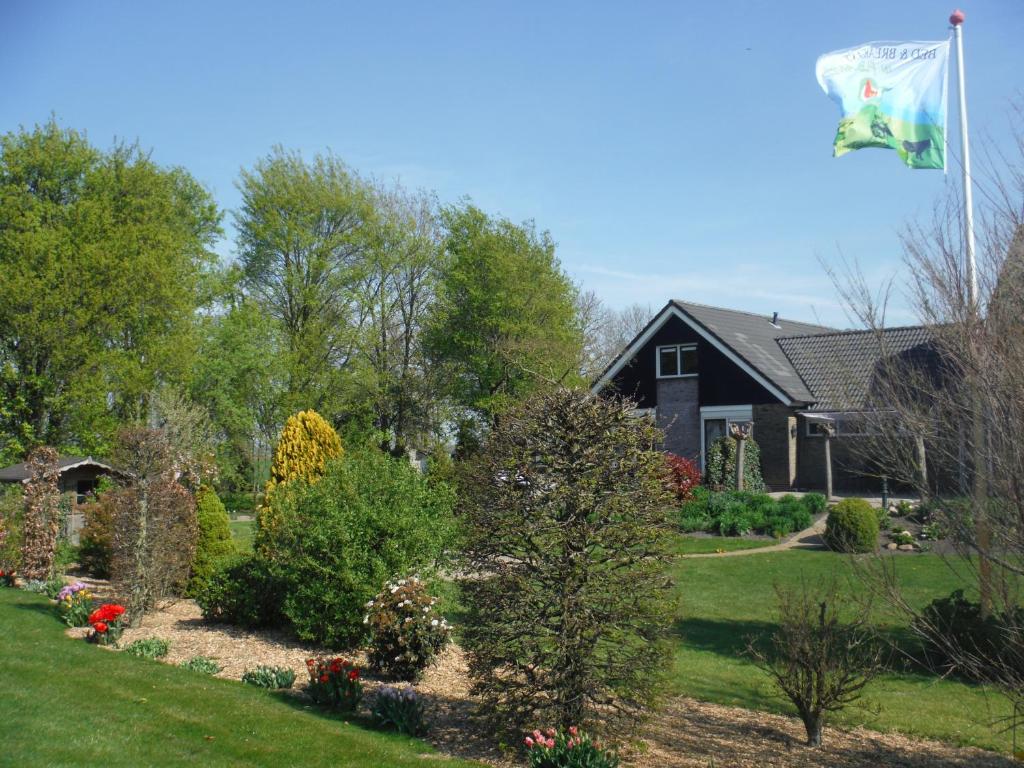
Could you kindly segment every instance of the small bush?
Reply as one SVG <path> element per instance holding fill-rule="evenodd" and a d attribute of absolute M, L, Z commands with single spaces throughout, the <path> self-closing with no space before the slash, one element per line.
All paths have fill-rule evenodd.
<path fill-rule="evenodd" d="M 284 689 L 291 688 L 295 680 L 296 675 L 290 668 L 275 666 L 258 665 L 254 669 L 246 670 L 241 677 L 242 682 L 253 686 L 270 689 Z"/>
<path fill-rule="evenodd" d="M 115 510 L 115 495 L 109 490 L 101 493 L 82 507 L 84 525 L 80 532 L 79 562 L 92 577 L 99 578 L 109 578 L 112 554 L 113 530 L 113 518 Z"/>
<path fill-rule="evenodd" d="M 893 509 L 892 511 L 895 516 L 907 518 L 912 516 L 914 512 L 914 506 L 907 500 L 900 500 L 893 505 Z"/>
<path fill-rule="evenodd" d="M 189 659 L 181 662 L 178 666 L 185 669 L 195 672 L 210 675 L 214 675 L 221 671 L 221 667 L 215 660 L 202 656 L 194 656 Z"/>
<path fill-rule="evenodd" d="M 827 507 L 827 499 L 823 494 L 817 493 L 807 493 L 801 498 L 801 502 L 803 503 L 809 514 L 813 516 L 821 513 L 825 511 Z"/>
<path fill-rule="evenodd" d="M 0 484 L 0 568 L 6 572 L 19 571 L 21 564 L 21 552 L 23 541 L 24 502 L 21 484 L 5 484 Z"/>
<path fill-rule="evenodd" d="M 667 484 L 669 490 L 679 502 L 686 502 L 692 498 L 694 489 L 700 485 L 701 477 L 699 470 L 692 460 L 670 453 L 666 453 L 665 458 L 668 469 Z"/>
<path fill-rule="evenodd" d="M 705 483 L 715 489 L 736 489 L 736 479 L 737 445 L 735 439 L 729 436 L 724 436 L 715 441 L 710 447 L 705 463 Z M 760 465 L 760 450 L 754 438 L 748 438 L 746 442 L 744 462 L 744 490 L 750 492 L 760 492 L 765 489 Z"/>
<path fill-rule="evenodd" d="M 817 500 L 805 501 L 806 496 L 800 499 L 790 495 L 775 499 L 766 494 L 734 491 L 712 492 L 701 486 L 693 490 L 692 498 L 681 506 L 676 517 L 676 524 L 683 532 L 704 531 L 726 536 L 735 536 L 753 532 L 781 537 L 810 526 L 812 518 L 812 509 L 816 508 Z"/>
<path fill-rule="evenodd" d="M 351 661 L 341 658 L 314 658 L 306 661 L 309 676 L 308 693 L 316 703 L 346 712 L 354 712 L 358 707 L 362 699 L 363 691 L 359 670 Z"/>
<path fill-rule="evenodd" d="M 424 706 L 422 700 L 410 685 L 400 690 L 392 686 L 384 686 L 376 693 L 371 710 L 375 721 L 382 727 L 394 727 L 399 733 L 414 736 L 421 736 L 427 732 L 427 726 L 424 715 Z"/>
<path fill-rule="evenodd" d="M 53 576 L 43 582 L 42 593 L 52 600 L 57 600 L 65 585 L 63 578 L 58 576 Z"/>
<path fill-rule="evenodd" d="M 914 631 L 925 640 L 925 662 L 933 669 L 944 674 L 952 672 L 982 682 L 998 682 L 1003 679 L 1024 679 L 1024 652 L 1020 646 L 1021 629 L 1024 625 L 1024 609 L 1018 609 L 1014 612 L 994 612 L 987 617 L 983 616 L 980 604 L 966 599 L 963 590 L 956 590 L 950 596 L 932 601 L 913 622 Z"/>
<path fill-rule="evenodd" d="M 371 634 L 371 645 L 369 655 L 370 666 L 384 675 L 398 680 L 413 681 L 418 679 L 448 641 L 450 632 L 448 623 L 435 609 L 437 600 L 428 593 L 425 584 L 416 577 L 386 583 L 385 589 L 367 604 L 368 613 L 366 618 Z"/>
<path fill-rule="evenodd" d="M 267 563 L 255 555 L 241 555 L 223 559 L 216 563 L 206 584 L 196 595 L 196 601 L 202 611 L 204 618 L 251 628 L 279 624 L 282 620 L 281 607 L 283 596 L 281 584 L 272 574 Z"/>
<path fill-rule="evenodd" d="M 258 498 L 251 493 L 245 492 L 226 492 L 218 495 L 227 511 L 234 514 L 240 513 L 245 514 L 252 514 L 255 510 L 257 506 Z"/>
<path fill-rule="evenodd" d="M 900 530 L 902 531 L 897 531 L 890 534 L 890 539 L 898 545 L 905 545 L 914 544 L 914 536 L 907 531 Z"/>
<path fill-rule="evenodd" d="M 238 552 L 232 539 L 228 515 L 223 505 L 213 489 L 204 485 L 196 495 L 196 512 L 198 527 L 198 536 L 196 550 L 192 563 L 188 594 L 194 597 L 205 588 L 210 578 L 217 569 L 217 565 L 225 558 Z"/>
<path fill-rule="evenodd" d="M 588 735 L 573 725 L 567 731 L 548 728 L 544 733 L 537 729 L 524 738 L 530 768 L 617 768 L 619 760 L 616 754 L 610 751 L 603 751 L 596 746 Z"/>
<path fill-rule="evenodd" d="M 72 584 L 64 586 L 56 597 L 58 612 L 63 622 L 70 627 L 82 627 L 88 625 L 88 617 L 92 610 L 92 595 L 85 584 L 81 582 L 76 582 Z"/>
<path fill-rule="evenodd" d="M 827 519 L 824 539 L 831 549 L 843 552 L 871 552 L 877 548 L 879 532 L 878 516 L 875 509 L 865 499 L 849 498 L 841 501 L 832 508 Z"/>
<path fill-rule="evenodd" d="M 123 651 L 134 656 L 153 660 L 165 657 L 168 653 L 170 648 L 170 642 L 165 639 L 154 637 L 136 640 L 123 647 Z"/>

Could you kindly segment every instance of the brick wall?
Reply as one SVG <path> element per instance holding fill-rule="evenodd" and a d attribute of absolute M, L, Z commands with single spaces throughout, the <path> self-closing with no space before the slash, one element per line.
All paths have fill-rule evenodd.
<path fill-rule="evenodd" d="M 754 438 L 760 448 L 762 473 L 765 484 L 772 490 L 784 490 L 793 488 L 797 479 L 797 456 L 796 419 L 793 408 L 780 404 L 753 405 Z"/>
<path fill-rule="evenodd" d="M 698 377 L 666 379 L 657 379 L 657 426 L 665 432 L 663 449 L 681 456 L 699 461 L 700 447 L 700 431 L 698 389 Z"/>

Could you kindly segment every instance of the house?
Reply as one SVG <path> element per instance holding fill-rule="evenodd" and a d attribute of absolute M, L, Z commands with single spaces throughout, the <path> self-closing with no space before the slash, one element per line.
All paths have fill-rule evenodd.
<path fill-rule="evenodd" d="M 864 440 L 870 437 L 872 420 L 884 416 L 877 399 L 879 376 L 893 355 L 912 364 L 930 365 L 935 357 L 928 330 L 922 327 L 887 328 L 883 332 L 838 330 L 824 326 L 675 300 L 669 302 L 607 367 L 592 387 L 593 392 L 612 392 L 634 398 L 639 412 L 651 414 L 665 435 L 663 449 L 693 459 L 704 470 L 704 458 L 712 442 L 728 433 L 730 423 L 750 423 L 761 452 L 762 473 L 767 487 L 778 490 L 826 488 L 825 442 L 829 443 L 835 490 L 866 490 L 878 486 L 880 470 L 864 460 Z"/>

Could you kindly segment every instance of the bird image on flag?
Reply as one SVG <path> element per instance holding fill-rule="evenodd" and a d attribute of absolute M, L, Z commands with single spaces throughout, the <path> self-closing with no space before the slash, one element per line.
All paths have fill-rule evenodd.
<path fill-rule="evenodd" d="M 947 93 L 949 40 L 937 42 L 874 42 L 825 54 L 816 61 L 816 76 L 819 84 L 829 97 L 839 104 L 842 113 L 834 143 L 834 156 L 838 157 L 853 150 L 869 147 L 893 148 L 910 168 L 945 169 L 946 152 Z"/>

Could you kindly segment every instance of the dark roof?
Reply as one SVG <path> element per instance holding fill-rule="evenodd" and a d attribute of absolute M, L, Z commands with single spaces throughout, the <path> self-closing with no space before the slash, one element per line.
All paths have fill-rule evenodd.
<path fill-rule="evenodd" d="M 778 318 L 773 326 L 770 316 L 714 307 L 696 303 L 673 300 L 674 305 L 706 328 L 794 401 L 806 403 L 813 402 L 818 399 L 776 341 L 782 337 L 824 333 L 835 334 L 835 329 L 824 326 Z"/>
<path fill-rule="evenodd" d="M 92 465 L 107 471 L 116 471 L 109 466 L 90 457 L 70 456 L 62 456 L 58 458 L 58 468 L 61 473 L 70 468 L 81 465 Z M 27 480 L 30 476 L 27 463 L 23 462 L 4 468 L 0 470 L 0 482 L 21 482 Z"/>
<path fill-rule="evenodd" d="M 866 330 L 783 337 L 777 339 L 777 345 L 785 354 L 813 395 L 814 408 L 818 410 L 859 410 L 871 407 L 872 383 L 879 372 L 881 361 L 897 356 L 910 361 L 918 360 L 928 364 L 936 358 L 931 335 L 927 328 L 916 326 L 889 328 L 879 331 Z"/>

